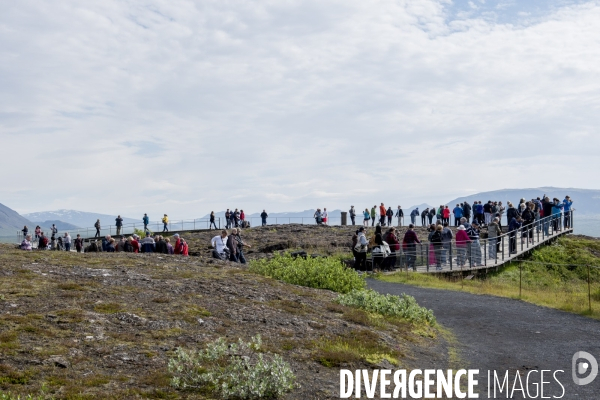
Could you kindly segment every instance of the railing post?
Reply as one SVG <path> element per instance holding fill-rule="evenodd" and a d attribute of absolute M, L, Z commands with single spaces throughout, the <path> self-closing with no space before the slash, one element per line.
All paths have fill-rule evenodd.
<path fill-rule="evenodd" d="M 487 266 L 487 249 L 489 242 L 489 238 L 484 240 L 484 266 Z"/>

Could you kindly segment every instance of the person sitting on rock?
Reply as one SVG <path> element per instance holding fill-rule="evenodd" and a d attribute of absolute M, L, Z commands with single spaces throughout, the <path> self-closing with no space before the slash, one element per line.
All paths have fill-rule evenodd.
<path fill-rule="evenodd" d="M 228 259 L 228 254 L 225 253 L 227 249 L 226 244 L 228 239 L 228 235 L 226 230 L 222 230 L 220 235 L 213 237 L 211 241 L 211 245 L 213 248 L 212 253 L 212 257 L 220 260 L 224 260 Z"/>
<path fill-rule="evenodd" d="M 20 246 L 21 251 L 22 250 L 31 251 L 32 249 L 31 235 L 27 234 L 23 240 Z"/>

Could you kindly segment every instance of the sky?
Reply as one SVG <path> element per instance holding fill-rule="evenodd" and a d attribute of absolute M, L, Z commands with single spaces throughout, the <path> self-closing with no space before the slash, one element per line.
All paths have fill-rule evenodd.
<path fill-rule="evenodd" d="M 4 0 L 0 8 L 0 168 L 1 202 L 21 213 L 66 209 L 132 216 L 145 212 L 177 218 L 193 218 L 234 206 L 254 213 L 265 208 L 273 212 L 302 210 L 320 207 L 347 209 L 351 203 L 360 208 L 382 202 L 392 205 L 434 204 L 481 191 L 547 186 L 599 189 L 600 156 L 600 1 L 381 0 L 368 2 L 356 0 L 252 1 L 220 0 L 105 0 L 101 2 Z"/>

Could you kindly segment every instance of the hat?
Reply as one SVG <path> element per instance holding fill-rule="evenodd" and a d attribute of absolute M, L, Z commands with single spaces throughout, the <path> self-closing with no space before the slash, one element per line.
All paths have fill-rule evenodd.
<path fill-rule="evenodd" d="M 461 230 L 465 230 L 465 229 L 464 225 L 461 225 L 456 229 Z"/>
<path fill-rule="evenodd" d="M 476 221 L 474 221 L 470 224 L 479 226 L 479 223 Z"/>
<path fill-rule="evenodd" d="M 181 236 L 177 233 L 176 233 L 172 236 L 174 237 L 178 237 Z"/>

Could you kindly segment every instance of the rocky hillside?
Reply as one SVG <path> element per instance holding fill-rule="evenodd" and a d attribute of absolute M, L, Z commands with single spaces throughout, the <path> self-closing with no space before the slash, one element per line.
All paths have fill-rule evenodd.
<path fill-rule="evenodd" d="M 338 305 L 332 292 L 290 285 L 253 274 L 235 264 L 198 257 L 182 257 L 117 253 L 109 254 L 84 254 L 43 251 L 25 252 L 4 245 L 0 251 L 0 389 L 15 394 L 38 393 L 43 385 L 49 394 L 59 399 L 126 398 L 207 398 L 203 395 L 171 388 L 167 364 L 177 347 L 191 349 L 203 347 L 206 342 L 221 337 L 231 341 L 260 334 L 267 351 L 280 354 L 291 365 L 300 386 L 286 397 L 292 399 L 339 398 L 339 366 L 355 368 L 393 367 L 390 362 L 406 367 L 428 367 L 445 368 L 449 366 L 448 345 L 436 329 L 383 318 L 375 319 L 363 311 Z M 324 228 L 316 234 L 291 231 L 287 237 L 270 230 L 250 230 L 247 235 L 260 250 L 273 245 L 278 248 L 291 239 L 318 244 L 342 243 L 347 237 L 347 231 Z"/>

